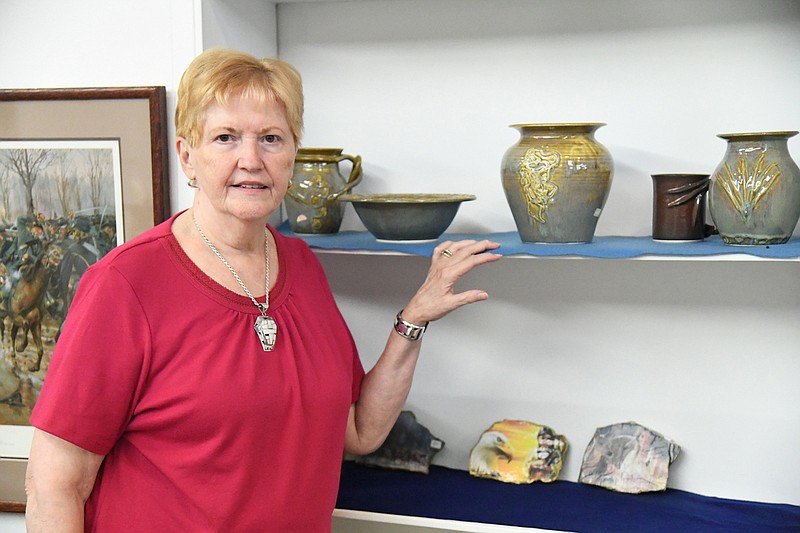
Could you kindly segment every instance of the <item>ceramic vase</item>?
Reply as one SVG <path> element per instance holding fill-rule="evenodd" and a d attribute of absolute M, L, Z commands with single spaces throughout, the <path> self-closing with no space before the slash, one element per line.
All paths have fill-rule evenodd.
<path fill-rule="evenodd" d="M 800 170 L 788 152 L 787 140 L 797 134 L 797 130 L 773 132 L 721 134 L 717 136 L 727 141 L 727 148 L 724 158 L 712 174 L 712 182 L 709 192 L 709 212 L 721 237 L 726 244 L 749 245 L 783 244 L 789 240 L 800 217 Z"/>
<path fill-rule="evenodd" d="M 522 242 L 541 243 L 586 243 L 592 241 L 597 223 L 609 193 L 613 172 L 613 160 L 608 150 L 594 138 L 594 132 L 605 123 L 574 123 L 570 124 L 523 124 L 511 125 L 520 132 L 520 140 L 507 150 L 502 161 L 502 184 Z"/>
<path fill-rule="evenodd" d="M 362 177 L 361 157 L 344 154 L 340 148 L 300 148 L 295 159 L 292 179 L 284 201 L 290 226 L 293 232 L 303 234 L 329 234 L 338 232 L 343 218 L 344 206 L 339 200 L 340 196 L 349 191 L 359 183 Z M 351 170 L 347 179 L 341 174 L 339 164 L 344 161 L 350 161 Z"/>

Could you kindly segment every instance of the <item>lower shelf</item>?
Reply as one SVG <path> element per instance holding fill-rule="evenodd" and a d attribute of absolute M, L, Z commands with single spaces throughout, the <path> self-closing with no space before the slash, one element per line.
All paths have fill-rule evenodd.
<path fill-rule="evenodd" d="M 573 532 L 658 533 L 688 532 L 729 533 L 797 533 L 800 529 L 800 506 L 751 502 L 709 497 L 673 489 L 663 492 L 634 495 L 616 493 L 605 489 L 575 482 L 559 481 L 548 484 L 514 485 L 470 476 L 467 472 L 434 466 L 428 475 L 366 467 L 347 461 L 343 465 L 337 509 L 461 522 L 499 525 Z"/>

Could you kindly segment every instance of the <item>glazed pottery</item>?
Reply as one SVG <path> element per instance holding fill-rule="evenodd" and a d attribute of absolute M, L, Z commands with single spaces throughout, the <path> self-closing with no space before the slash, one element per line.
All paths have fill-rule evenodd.
<path fill-rule="evenodd" d="M 708 174 L 679 174 L 653 174 L 653 205 L 652 236 L 654 240 L 673 242 L 701 241 L 714 228 L 705 224 L 706 206 L 706 199 L 710 178 Z"/>
<path fill-rule="evenodd" d="M 432 241 L 442 235 L 452 222 L 462 202 L 475 200 L 475 195 L 455 194 L 439 194 L 421 193 L 417 194 L 395 193 L 393 194 L 373 194 L 367 195 L 351 194 L 340 197 L 341 202 L 351 202 L 358 216 L 366 228 L 378 241 Z"/>
<path fill-rule="evenodd" d="M 520 132 L 520 140 L 505 152 L 502 163 L 502 180 L 504 191 L 522 241 L 536 243 L 584 243 L 592 241 L 598 220 L 606 201 L 612 181 L 613 161 L 609 151 L 594 138 L 594 133 L 604 123 L 574 123 L 570 124 L 521 124 L 511 125 Z"/>
<path fill-rule="evenodd" d="M 782 244 L 789 240 L 800 217 L 800 170 L 788 152 L 787 140 L 797 134 L 796 130 L 770 132 L 721 134 L 717 136 L 727 141 L 727 149 L 724 157 L 713 173 L 709 196 L 709 212 L 723 240 L 726 244 L 749 245 Z"/>
<path fill-rule="evenodd" d="M 310 234 L 328 234 L 338 232 L 343 218 L 343 206 L 339 200 L 339 196 L 349 191 L 359 183 L 362 177 L 361 157 L 342 154 L 342 148 L 299 148 L 294 165 L 294 173 L 284 201 L 290 226 L 295 233 Z M 343 161 L 349 161 L 352 165 L 349 177 L 345 179 L 340 172 L 339 165 Z"/>

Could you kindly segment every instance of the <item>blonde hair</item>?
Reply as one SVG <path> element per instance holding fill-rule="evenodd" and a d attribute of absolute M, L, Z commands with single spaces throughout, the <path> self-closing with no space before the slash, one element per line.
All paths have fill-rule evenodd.
<path fill-rule="evenodd" d="M 296 147 L 302 137 L 304 102 L 301 77 L 295 68 L 282 60 L 271 58 L 259 59 L 247 53 L 218 48 L 213 48 L 203 52 L 192 61 L 182 76 L 178 88 L 175 116 L 176 136 L 186 138 L 190 146 L 196 146 L 202 133 L 205 112 L 214 103 L 225 105 L 232 96 L 254 96 L 265 100 L 274 99 L 283 106 Z"/>

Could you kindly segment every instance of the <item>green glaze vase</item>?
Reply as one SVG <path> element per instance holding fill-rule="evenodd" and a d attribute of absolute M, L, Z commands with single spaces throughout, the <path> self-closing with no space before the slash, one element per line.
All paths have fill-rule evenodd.
<path fill-rule="evenodd" d="M 522 241 L 534 243 L 587 243 L 592 241 L 598 220 L 609 194 L 613 172 L 613 160 L 608 150 L 594 138 L 594 133 L 603 123 L 572 123 L 568 124 L 521 124 L 511 125 L 520 132 L 520 140 L 507 150 L 502 159 L 502 182 L 506 197 Z"/>
<path fill-rule="evenodd" d="M 344 206 L 339 200 L 340 196 L 348 192 L 359 183 L 362 177 L 361 157 L 342 154 L 342 148 L 300 148 L 295 159 L 293 175 L 284 203 L 292 232 L 303 234 L 329 234 L 338 232 L 342 222 Z M 339 164 L 343 161 L 348 161 L 352 164 L 349 177 L 345 178 L 340 172 Z"/>
<path fill-rule="evenodd" d="M 773 132 L 721 134 L 717 136 L 727 141 L 727 149 L 724 158 L 714 171 L 708 197 L 710 214 L 722 239 L 726 244 L 739 245 L 785 244 L 791 237 L 800 217 L 800 170 L 789 154 L 787 142 L 798 131 L 777 131 Z"/>

